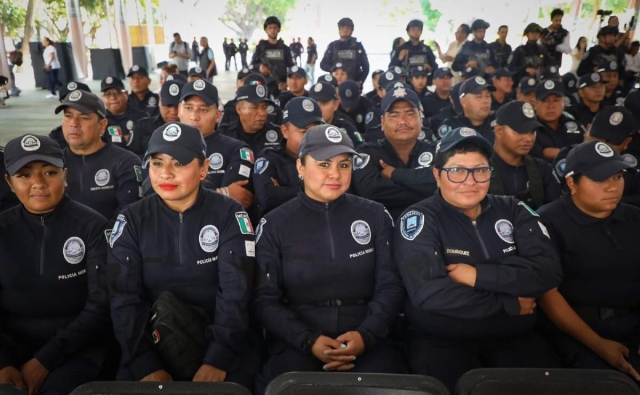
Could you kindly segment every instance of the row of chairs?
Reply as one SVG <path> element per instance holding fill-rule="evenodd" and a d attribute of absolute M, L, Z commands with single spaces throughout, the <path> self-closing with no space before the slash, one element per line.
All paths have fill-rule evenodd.
<path fill-rule="evenodd" d="M 640 386 L 624 374 L 611 370 L 530 369 L 475 369 L 462 376 L 456 387 L 454 395 L 634 395 L 640 395 Z M 295 372 L 285 374 L 273 380 L 266 389 L 266 395 L 450 395 L 446 387 L 440 382 L 432 377 L 416 375 L 372 374 L 342 373 L 306 373 Z M 213 384 L 184 382 L 152 383 L 133 382 L 92 382 L 79 387 L 70 395 L 252 395 L 243 387 L 233 383 L 217 383 Z M 26 393 L 12 386 L 2 385 L 0 389 L 0 395 L 23 395 Z"/>

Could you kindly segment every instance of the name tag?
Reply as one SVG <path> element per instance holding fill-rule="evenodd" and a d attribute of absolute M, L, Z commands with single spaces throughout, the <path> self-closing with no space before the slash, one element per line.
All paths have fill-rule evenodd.
<path fill-rule="evenodd" d="M 283 50 L 277 49 L 270 49 L 266 50 L 265 55 L 267 59 L 284 60 L 284 55 Z"/>
<path fill-rule="evenodd" d="M 425 55 L 414 55 L 409 58 L 409 64 L 412 65 L 422 65 L 428 62 Z"/>
<path fill-rule="evenodd" d="M 337 53 L 337 55 L 338 59 L 351 60 L 355 60 L 356 58 L 356 54 L 355 50 L 339 50 Z"/>

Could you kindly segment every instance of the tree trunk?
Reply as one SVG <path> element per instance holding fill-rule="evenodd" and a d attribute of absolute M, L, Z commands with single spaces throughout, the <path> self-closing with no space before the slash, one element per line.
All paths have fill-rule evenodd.
<path fill-rule="evenodd" d="M 36 9 L 38 6 L 39 0 L 29 0 L 26 13 L 24 34 L 22 47 L 23 57 L 25 58 L 25 64 L 27 63 L 26 58 L 30 58 L 30 51 L 29 44 L 34 32 L 34 28 Z"/>

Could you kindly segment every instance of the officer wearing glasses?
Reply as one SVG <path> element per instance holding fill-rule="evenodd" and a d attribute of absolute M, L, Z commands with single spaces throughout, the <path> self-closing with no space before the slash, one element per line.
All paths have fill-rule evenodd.
<path fill-rule="evenodd" d="M 442 381 L 452 391 L 458 378 L 468 370 L 484 367 L 550 368 L 558 365 L 548 344 L 533 331 L 536 315 L 535 299 L 559 284 L 561 280 L 559 258 L 553 250 L 547 231 L 533 210 L 513 197 L 488 195 L 492 170 L 489 160 L 493 153 L 492 145 L 474 129 L 463 127 L 447 133 L 437 146 L 433 170 L 439 189 L 433 196 L 410 207 L 404 211 L 394 232 L 394 253 L 408 293 L 405 310 L 410 329 L 408 339 L 408 359 L 413 374 L 430 374 Z"/>

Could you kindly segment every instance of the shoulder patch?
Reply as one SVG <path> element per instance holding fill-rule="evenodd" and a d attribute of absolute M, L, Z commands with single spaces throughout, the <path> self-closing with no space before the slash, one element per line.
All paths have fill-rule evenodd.
<path fill-rule="evenodd" d="M 63 255 L 66 261 L 71 264 L 77 264 L 81 262 L 84 258 L 85 254 L 85 245 L 82 239 L 78 237 L 71 237 L 64 243 L 63 250 Z"/>
<path fill-rule="evenodd" d="M 370 155 L 363 153 L 359 153 L 359 157 L 354 155 L 353 160 L 353 166 L 354 170 L 359 170 L 364 168 L 368 164 L 370 159 Z"/>
<path fill-rule="evenodd" d="M 109 242 L 110 247 L 113 248 L 115 242 L 122 234 L 125 226 L 127 222 L 126 218 L 123 214 L 119 214 L 116 219 L 116 221 L 113 227 L 112 231 L 110 235 Z"/>
<path fill-rule="evenodd" d="M 253 235 L 254 233 L 253 227 L 249 218 L 248 214 L 245 212 L 236 212 L 235 215 L 237 221 L 239 225 L 241 233 L 244 234 L 248 234 Z"/>
<path fill-rule="evenodd" d="M 433 154 L 430 152 L 423 152 L 419 157 L 418 162 L 421 166 L 425 167 L 429 167 L 431 164 L 433 160 Z"/>
<path fill-rule="evenodd" d="M 241 159 L 254 163 L 254 155 L 252 150 L 248 148 L 241 148 L 240 151 L 240 155 Z M 277 139 L 277 134 L 276 137 Z"/>
<path fill-rule="evenodd" d="M 505 219 L 500 219 L 495 224 L 495 228 L 496 232 L 501 239 L 506 242 L 510 244 L 514 244 L 515 240 L 514 239 L 514 228 L 511 222 Z"/>
<path fill-rule="evenodd" d="M 199 234 L 199 243 L 203 251 L 210 253 L 216 251 L 219 245 L 219 232 L 216 226 L 210 225 L 205 225 L 201 230 Z"/>
<path fill-rule="evenodd" d="M 351 232 L 354 239 L 358 244 L 364 245 L 368 244 L 371 240 L 371 231 L 370 227 L 368 223 L 362 220 L 357 220 L 352 223 L 351 228 Z"/>
<path fill-rule="evenodd" d="M 266 158 L 262 157 L 258 159 L 257 159 L 254 166 L 254 172 L 257 174 L 262 174 L 267 168 L 269 164 L 269 162 Z"/>
<path fill-rule="evenodd" d="M 401 217 L 401 233 L 403 237 L 407 240 L 412 241 L 418 236 L 423 228 L 424 224 L 424 214 L 420 212 L 415 210 L 411 210 Z"/>

